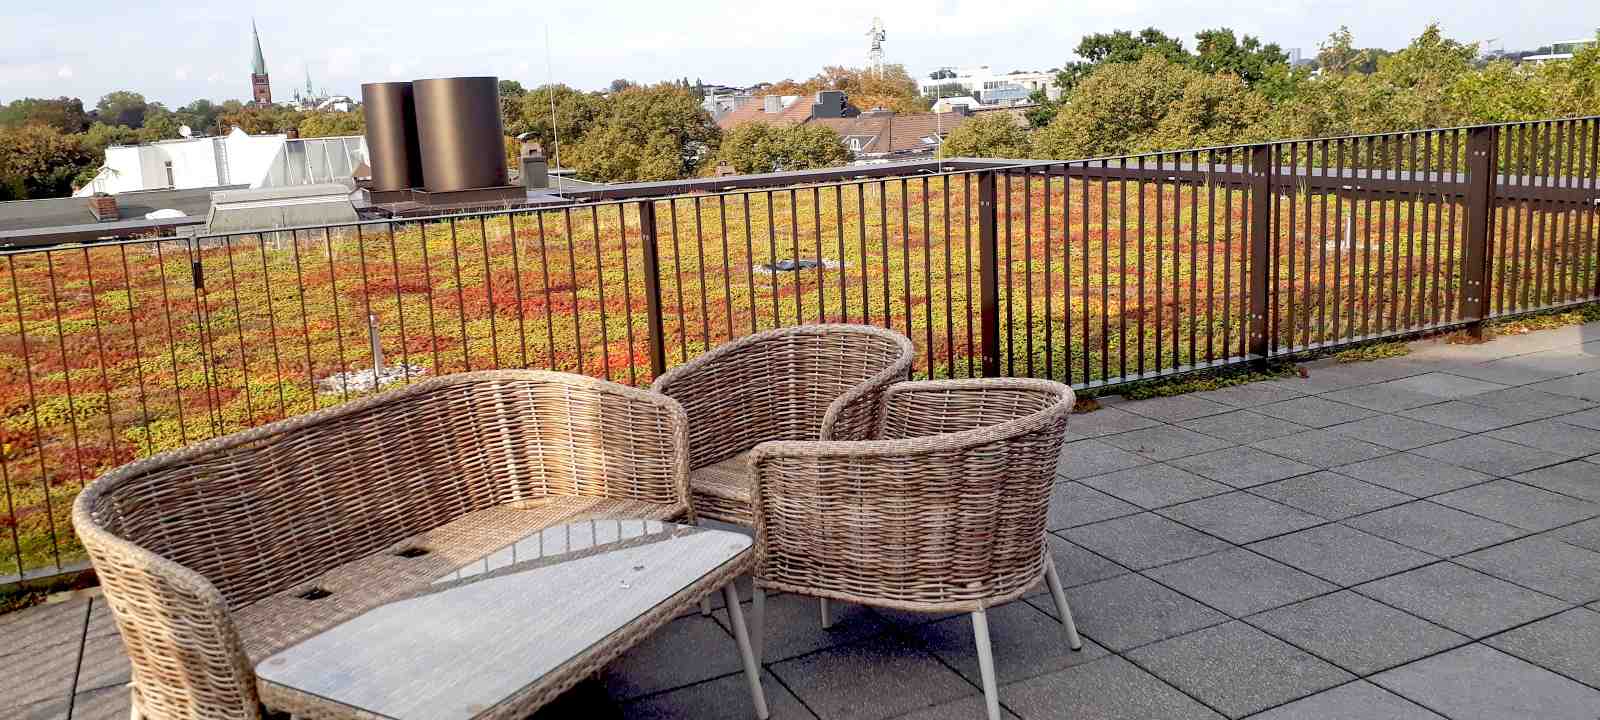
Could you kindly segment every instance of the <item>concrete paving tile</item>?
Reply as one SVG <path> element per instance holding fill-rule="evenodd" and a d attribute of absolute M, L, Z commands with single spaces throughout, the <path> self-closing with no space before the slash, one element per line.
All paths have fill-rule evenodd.
<path fill-rule="evenodd" d="M 1243 492 L 1236 491 L 1161 509 L 1159 514 L 1233 543 L 1242 544 L 1288 533 L 1322 523 L 1322 519 L 1308 513 Z"/>
<path fill-rule="evenodd" d="M 1255 543 L 1248 547 L 1253 550 L 1300 570 L 1346 587 L 1435 562 L 1434 556 L 1339 524 L 1330 524 Z"/>
<path fill-rule="evenodd" d="M 1521 539 L 1458 557 L 1456 562 L 1484 573 L 1578 604 L 1600 600 L 1600 553 L 1564 542 L 1554 536 L 1548 534 Z"/>
<path fill-rule="evenodd" d="M 1408 502 L 1413 499 L 1408 495 L 1329 471 L 1322 471 L 1256 487 L 1251 492 L 1328 520 L 1337 520 Z"/>
<path fill-rule="evenodd" d="M 1179 422 L 1205 416 L 1220 414 L 1234 410 L 1233 406 L 1190 395 L 1178 395 L 1118 403 L 1117 408 L 1163 422 Z"/>
<path fill-rule="evenodd" d="M 1171 425 L 1163 425 L 1145 429 L 1104 437 L 1104 442 L 1155 461 L 1169 460 L 1208 452 L 1230 446 L 1226 441 Z"/>
<path fill-rule="evenodd" d="M 643 720 L 667 720 L 673 718 L 694 718 L 698 720 L 747 720 L 755 715 L 745 676 L 740 673 L 640 699 L 621 707 L 622 717 Z M 772 720 L 806 720 L 816 718 L 788 690 L 769 673 L 764 671 L 762 686 Z M 564 715 L 568 717 L 579 716 L 577 712 Z M 584 712 L 583 717 L 595 717 L 591 713 Z"/>
<path fill-rule="evenodd" d="M 1600 687 L 1600 614 L 1590 609 L 1576 608 L 1560 614 L 1486 639 L 1484 643 L 1546 669 L 1552 670 L 1594 687 Z"/>
<path fill-rule="evenodd" d="M 1070 650 L 1062 623 L 1025 602 L 1013 602 L 987 611 L 992 651 L 998 683 L 1005 684 L 1049 673 L 1104 657 L 1108 651 L 1086 638 L 1080 651 Z M 981 683 L 971 615 L 962 614 L 945 620 L 919 626 L 910 631 L 912 637 L 976 686 Z"/>
<path fill-rule="evenodd" d="M 892 717 L 975 694 L 978 690 L 921 649 L 886 635 L 796 658 L 769 666 L 770 671 L 777 677 L 822 720 L 875 720 Z"/>
<path fill-rule="evenodd" d="M 1306 600 L 1249 617 L 1246 621 L 1285 641 L 1357 675 L 1365 676 L 1470 642 L 1467 637 L 1350 591 L 1342 591 Z"/>
<path fill-rule="evenodd" d="M 1216 720 L 1221 716 L 1121 657 L 1111 656 L 1097 661 L 1001 688 L 1002 702 L 1018 711 L 1030 720 L 1151 720 Z M 981 716 L 973 713 L 966 718 Z"/>
<path fill-rule="evenodd" d="M 1429 372 L 1383 383 L 1377 386 L 1416 392 L 1446 399 L 1459 399 L 1496 390 L 1506 389 L 1507 385 L 1445 372 Z"/>
<path fill-rule="evenodd" d="M 1600 504 L 1552 492 L 1509 480 L 1498 480 L 1434 496 L 1431 501 L 1526 530 L 1541 531 L 1573 523 L 1600 515 Z"/>
<path fill-rule="evenodd" d="M 1443 720 L 1441 716 L 1363 680 L 1339 686 L 1253 716 L 1251 720 Z"/>
<path fill-rule="evenodd" d="M 1584 460 L 1575 460 L 1570 462 L 1534 470 L 1513 476 L 1513 480 L 1554 492 L 1594 502 L 1600 502 L 1600 465 Z"/>
<path fill-rule="evenodd" d="M 1338 467 L 1336 471 L 1341 474 L 1414 496 L 1423 497 L 1481 483 L 1493 478 L 1488 474 L 1456 466 L 1436 459 L 1409 453 L 1398 453 L 1370 460 Z"/>
<path fill-rule="evenodd" d="M 1240 408 L 1248 408 L 1303 396 L 1301 392 L 1289 386 L 1265 382 L 1254 382 L 1194 394 L 1199 397 Z"/>
<path fill-rule="evenodd" d="M 1600 430 L 1600 408 L 1592 408 L 1578 412 L 1557 416 L 1561 422 L 1594 430 Z"/>
<path fill-rule="evenodd" d="M 1146 464 L 1152 462 L 1147 459 L 1097 440 L 1090 439 L 1072 443 L 1067 446 L 1063 453 L 1063 460 L 1058 466 L 1057 474 L 1068 479 L 1080 479 Z"/>
<path fill-rule="evenodd" d="M 1560 378 L 1526 386 L 1539 391 L 1579 398 L 1592 402 L 1600 402 L 1600 372 L 1590 372 L 1582 374 Z"/>
<path fill-rule="evenodd" d="M 1126 569 L 1088 550 L 1055 535 L 1050 535 L 1047 539 L 1051 554 L 1057 568 L 1059 578 L 1064 587 L 1072 587 L 1113 577 L 1130 572 Z M 1041 583 L 1037 593 L 1044 593 L 1046 590 Z"/>
<path fill-rule="evenodd" d="M 1393 415 L 1384 414 L 1328 427 L 1328 431 L 1397 450 L 1408 450 L 1464 436 L 1462 431 L 1409 418 Z"/>
<path fill-rule="evenodd" d="M 1536 386 L 1522 386 L 1482 394 L 1461 399 L 1466 403 L 1496 409 L 1527 420 L 1535 420 L 1567 414 L 1596 407 L 1595 402 L 1576 397 L 1541 390 Z"/>
<path fill-rule="evenodd" d="M 1246 410 L 1232 412 L 1199 418 L 1178 423 L 1180 427 L 1233 443 L 1242 444 L 1299 432 L 1309 428 L 1286 420 Z"/>
<path fill-rule="evenodd" d="M 1310 428 L 1319 428 L 1372 416 L 1378 413 L 1372 410 L 1330 400 L 1320 397 L 1303 397 L 1295 399 L 1251 408 L 1252 412 L 1283 420 Z"/>
<path fill-rule="evenodd" d="M 1500 477 L 1505 477 L 1548 465 L 1556 464 L 1568 458 L 1553 456 L 1548 452 L 1479 435 L 1466 437 L 1416 449 L 1413 453 Z"/>
<path fill-rule="evenodd" d="M 1583 548 L 1600 552 L 1600 517 L 1570 526 L 1551 533 L 1564 541 Z"/>
<path fill-rule="evenodd" d="M 1567 609 L 1568 605 L 1557 599 L 1452 563 L 1438 563 L 1354 587 L 1356 592 L 1473 638 L 1481 638 Z"/>
<path fill-rule="evenodd" d="M 980 695 L 967 697 L 918 710 L 898 717 L 893 720 L 968 720 L 986 717 L 987 706 L 985 698 Z M 1007 720 L 1013 720 L 1018 717 L 1002 704 L 1001 717 Z M 1009 692 L 1002 691 L 1000 702 L 1004 703 L 1008 701 Z"/>
<path fill-rule="evenodd" d="M 1418 703 L 1440 711 L 1454 720 L 1504 720 L 1508 718 L 1538 718 L 1542 720 L 1593 720 L 1600 703 L 1600 690 L 1596 690 L 1483 645 L 1473 644 L 1376 675 L 1371 681 Z"/>
<path fill-rule="evenodd" d="M 1085 478 L 1080 482 L 1122 500 L 1147 509 L 1162 507 L 1230 491 L 1229 487 L 1203 478 L 1172 466 L 1158 463 Z"/>
<path fill-rule="evenodd" d="M 1399 411 L 1396 415 L 1470 433 L 1480 433 L 1534 420 L 1539 417 L 1501 407 L 1487 407 L 1462 401 L 1450 401 Z"/>
<path fill-rule="evenodd" d="M 742 670 L 734 638 L 716 620 L 696 614 L 671 621 L 602 671 L 599 676 L 613 699 L 627 700 L 668 689 L 689 685 Z M 695 657 L 697 662 L 680 662 L 683 657 Z"/>
<path fill-rule="evenodd" d="M 1426 501 L 1418 501 L 1377 511 L 1343 521 L 1346 525 L 1440 557 L 1454 556 L 1526 535 L 1527 531 Z"/>
<path fill-rule="evenodd" d="M 1327 399 L 1380 412 L 1393 412 L 1441 402 L 1446 398 L 1415 391 L 1381 384 L 1365 385 L 1327 393 L 1322 396 Z"/>
<path fill-rule="evenodd" d="M 1480 364 L 1465 365 L 1451 368 L 1449 372 L 1453 374 L 1508 386 L 1521 386 L 1559 377 L 1570 373 L 1520 363 L 1513 357 Z"/>
<path fill-rule="evenodd" d="M 1231 718 L 1238 718 L 1307 696 L 1354 679 L 1350 674 L 1244 623 L 1235 621 L 1138 649 L 1128 654 L 1129 659 Z"/>
<path fill-rule="evenodd" d="M 1068 428 L 1073 433 L 1090 438 L 1158 426 L 1161 422 L 1137 414 L 1131 413 L 1113 406 L 1103 406 L 1097 410 L 1086 413 L 1075 413 L 1068 419 Z"/>
<path fill-rule="evenodd" d="M 1600 452 L 1600 430 L 1593 430 L 1551 419 L 1537 421 L 1508 427 L 1486 433 L 1490 437 L 1544 450 L 1550 453 L 1566 457 L 1580 457 Z"/>
<path fill-rule="evenodd" d="M 1237 446 L 1173 460 L 1167 463 L 1212 480 L 1237 488 L 1245 488 L 1315 471 L 1315 467 L 1247 446 Z"/>
<path fill-rule="evenodd" d="M 1127 567 L 1143 569 L 1229 548 L 1227 543 L 1152 513 L 1143 513 L 1066 530 L 1059 533 L 1070 541 Z"/>
<path fill-rule="evenodd" d="M 1234 617 L 1241 617 L 1335 590 L 1336 586 L 1245 549 L 1234 549 L 1144 571 L 1146 576 Z"/>
<path fill-rule="evenodd" d="M 1069 481 L 1058 481 L 1052 489 L 1049 511 L 1047 518 L 1047 530 L 1057 530 L 1073 527 L 1140 512 L 1140 508 L 1077 482 Z"/>
<path fill-rule="evenodd" d="M 1390 449 L 1323 430 L 1311 430 L 1306 432 L 1251 443 L 1252 447 L 1322 468 L 1327 468 L 1364 461 L 1395 452 Z"/>
<path fill-rule="evenodd" d="M 766 611 L 763 663 L 776 662 L 825 648 L 849 643 L 888 631 L 890 626 L 864 607 L 846 602 L 832 602 L 833 625 L 828 629 L 821 628 L 819 602 L 816 598 L 787 593 L 768 597 L 765 605 Z M 731 625 L 724 608 L 714 612 L 714 616 L 732 638 Z M 746 618 L 749 622 L 749 607 L 744 607 Z"/>
<path fill-rule="evenodd" d="M 1107 648 L 1120 652 L 1225 621 L 1227 616 L 1140 575 L 1130 574 L 1067 590 L 1068 602 L 1080 633 Z M 1056 618 L 1054 604 L 1047 595 L 1028 598 L 1028 603 L 1052 618 Z"/>

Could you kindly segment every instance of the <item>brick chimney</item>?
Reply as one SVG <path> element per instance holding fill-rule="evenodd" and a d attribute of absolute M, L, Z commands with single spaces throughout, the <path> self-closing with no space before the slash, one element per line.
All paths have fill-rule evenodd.
<path fill-rule="evenodd" d="M 287 139 L 299 139 L 299 132 L 297 128 L 289 128 L 285 130 L 285 134 Z"/>
<path fill-rule="evenodd" d="M 108 222 L 120 219 L 120 212 L 115 197 L 105 193 L 96 193 L 88 198 L 88 209 L 98 222 Z"/>
<path fill-rule="evenodd" d="M 715 177 L 726 177 L 736 175 L 736 171 L 732 164 L 725 160 L 720 162 L 716 165 L 715 172 Z"/>

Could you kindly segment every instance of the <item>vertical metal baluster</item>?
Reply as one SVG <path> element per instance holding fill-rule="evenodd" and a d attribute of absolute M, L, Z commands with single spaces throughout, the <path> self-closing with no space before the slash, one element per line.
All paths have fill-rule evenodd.
<path fill-rule="evenodd" d="M 516 303 L 520 366 L 525 369 L 529 367 L 526 330 L 524 293 L 520 263 L 520 252 L 517 242 L 517 231 L 515 223 L 515 214 L 509 213 L 506 216 L 508 228 Z M 624 257 L 624 269 L 626 273 L 625 227 L 623 227 Z M 402 330 L 401 337 L 401 348 L 405 347 L 405 336 Z M 621 207 L 618 207 L 620 225 Z"/>
<path fill-rule="evenodd" d="M 603 272 L 605 265 L 598 221 L 597 207 L 591 204 L 589 208 L 591 230 L 595 253 L 597 297 L 600 310 L 601 353 L 604 378 L 608 381 L 612 380 L 611 365 L 609 350 L 608 310 L 605 292 L 605 283 Z M 491 332 L 493 332 L 492 320 L 494 309 L 491 303 Z M 626 265 L 626 258 L 624 254 L 621 264 Z M 698 233 L 698 206 L 697 208 L 697 235 Z M 626 299 L 626 285 L 624 289 Z"/>
<path fill-rule="evenodd" d="M 1145 261 L 1146 227 L 1145 207 L 1146 185 L 1148 178 L 1146 171 L 1146 155 L 1141 154 L 1137 160 L 1138 181 L 1136 185 L 1137 193 L 1137 228 L 1136 249 L 1137 281 L 1136 285 L 1137 299 L 1136 332 L 1137 336 L 1136 375 L 1142 377 L 1146 371 L 1146 348 Z"/>
<path fill-rule="evenodd" d="M 634 296 L 632 290 L 629 251 L 627 238 L 628 230 L 624 204 L 613 204 L 616 212 L 620 250 L 620 263 L 623 276 L 623 304 L 627 344 L 626 354 L 629 384 L 638 386 L 637 367 L 635 360 L 635 336 L 632 300 Z M 518 291 L 519 323 L 520 328 L 520 316 L 521 294 L 519 281 Z M 513 258 L 515 258 L 515 237 L 513 224 Z M 724 247 L 724 259 L 728 255 Z M 725 280 L 728 276 L 725 270 L 724 276 Z"/>
<path fill-rule="evenodd" d="M 1053 189 L 1054 175 L 1050 165 L 1043 170 L 1043 248 L 1041 256 L 1043 261 L 1044 305 L 1044 365 L 1047 378 L 1054 379 L 1053 348 L 1053 327 L 1054 323 L 1052 303 L 1053 296 L 1051 239 L 1052 221 L 1052 208 L 1051 197 Z"/>
<path fill-rule="evenodd" d="M 59 540 L 57 536 L 50 479 L 45 457 L 45 446 L 38 411 L 38 403 L 34 380 L 34 366 L 31 356 L 14 255 L 6 256 L 12 289 L 20 347 L 24 367 L 28 402 L 35 453 L 38 460 L 40 487 L 44 497 L 44 506 L 54 564 L 57 570 L 62 570 Z M 174 386 L 175 392 L 177 371 L 174 364 Z"/>
<path fill-rule="evenodd" d="M 709 333 L 709 305 L 707 289 L 707 281 L 705 273 L 703 227 L 702 217 L 703 213 L 701 196 L 696 196 L 691 199 L 694 215 L 694 227 L 696 247 L 697 279 L 699 289 L 702 326 L 702 339 L 704 347 L 709 348 L 714 346 Z"/>
<path fill-rule="evenodd" d="M 931 276 L 931 256 L 929 192 L 928 178 L 924 176 L 921 180 L 921 202 L 923 214 L 922 223 L 923 257 L 923 266 L 924 272 L 923 285 L 925 312 L 925 327 L 928 379 L 935 378 L 934 317 L 932 303 L 934 288 Z"/>
<path fill-rule="evenodd" d="M 679 240 L 679 223 L 677 211 L 678 198 L 667 198 L 669 212 L 670 236 L 672 241 L 673 261 L 673 282 L 676 298 L 677 332 L 680 348 L 680 362 L 687 362 L 687 337 L 689 333 L 688 326 L 685 320 L 682 282 L 683 278 L 681 263 L 681 248 Z M 773 275 L 776 283 L 776 270 Z M 776 259 L 774 254 L 774 264 Z"/>
<path fill-rule="evenodd" d="M 576 373 L 586 374 L 578 285 L 576 279 L 576 241 L 572 218 L 572 209 L 569 207 L 562 210 L 564 234 L 568 257 L 568 279 L 572 302 L 572 321 L 576 360 Z"/>
<path fill-rule="evenodd" d="M 502 365 L 499 354 L 497 325 L 496 320 L 497 310 L 494 297 L 492 260 L 488 244 L 488 235 L 485 215 L 479 215 L 480 235 L 480 243 L 484 258 L 484 275 L 486 306 L 490 331 L 492 361 L 494 369 L 501 369 Z M 602 302 L 602 316 L 604 313 L 604 307 Z"/>
<path fill-rule="evenodd" d="M 550 283 L 550 269 L 547 245 L 548 239 L 545 224 L 545 212 L 536 212 L 536 216 L 539 239 L 542 281 L 542 289 L 545 301 L 544 308 L 548 357 L 548 369 L 559 369 L 553 335 L 553 302 Z M 432 325 L 432 313 L 430 300 L 430 326 Z M 426 255 L 424 260 L 426 268 Z"/>

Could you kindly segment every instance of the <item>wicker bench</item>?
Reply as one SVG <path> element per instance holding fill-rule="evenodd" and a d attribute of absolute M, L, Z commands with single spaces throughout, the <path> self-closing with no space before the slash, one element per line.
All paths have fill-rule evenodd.
<path fill-rule="evenodd" d="M 131 660 L 134 714 L 165 718 L 260 718 L 254 666 L 260 660 L 535 530 L 579 519 L 605 517 L 694 520 L 687 501 L 687 432 L 684 411 L 667 397 L 584 377 L 539 371 L 491 371 L 442 377 L 134 462 L 97 479 L 76 500 L 72 518 L 100 578 Z"/>

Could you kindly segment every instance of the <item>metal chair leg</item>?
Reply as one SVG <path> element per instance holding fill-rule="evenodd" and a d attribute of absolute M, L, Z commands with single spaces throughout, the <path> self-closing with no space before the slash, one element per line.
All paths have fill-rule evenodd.
<path fill-rule="evenodd" d="M 753 649 L 735 587 L 730 582 L 723 590 L 728 613 L 737 643 L 758 720 L 767 720 L 769 713 L 761 682 L 758 656 Z"/>
<path fill-rule="evenodd" d="M 997 685 L 986 614 L 986 610 L 980 609 L 972 612 L 972 621 L 977 649 L 982 683 L 989 720 L 1000 720 Z"/>
<path fill-rule="evenodd" d="M 1045 574 L 1047 583 L 1060 619 L 1066 630 L 1070 648 L 1076 651 L 1082 649 L 1082 642 L 1077 630 L 1052 557 L 1047 553 L 1045 560 Z"/>
<path fill-rule="evenodd" d="M 820 607 L 821 628 L 828 629 L 832 627 L 833 621 L 829 600 L 825 598 L 819 599 Z"/>

